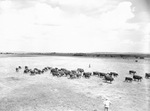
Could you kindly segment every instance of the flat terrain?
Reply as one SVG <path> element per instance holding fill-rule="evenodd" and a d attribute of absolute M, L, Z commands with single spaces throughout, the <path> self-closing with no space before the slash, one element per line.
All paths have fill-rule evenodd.
<path fill-rule="evenodd" d="M 110 111 L 149 111 L 150 107 L 150 79 L 145 79 L 144 76 L 146 72 L 150 72 L 149 65 L 150 67 L 150 60 L 140 60 L 137 62 L 131 59 L 130 60 L 126 59 L 108 59 L 86 58 L 64 57 L 21 57 L 23 58 L 17 57 L 8 57 L 6 58 L 0 58 L 0 104 L 0 111 L 91 111 L 95 110 L 99 111 L 103 111 L 103 98 L 108 97 L 112 103 L 111 108 L 110 106 Z M 68 79 L 65 77 L 53 77 L 49 72 L 43 73 L 45 74 L 39 75 L 31 76 L 27 74 L 23 74 L 23 69 L 19 73 L 15 72 L 15 67 L 20 66 L 24 66 L 26 65 L 32 68 L 36 67 L 41 69 L 47 66 L 62 68 L 66 68 L 70 70 L 75 69 L 79 67 L 83 68 L 86 71 L 95 71 L 108 72 L 113 71 L 118 73 L 120 75 L 111 83 L 113 84 L 106 83 L 100 78 L 93 76 L 89 79 L 82 78 L 78 79 Z M 124 78 L 127 76 L 131 76 L 128 72 L 129 70 L 133 70 L 137 71 L 137 74 L 143 76 L 142 82 L 138 82 L 134 81 L 131 83 L 124 82 Z M 91 68 L 87 68 L 89 64 L 91 64 Z"/>

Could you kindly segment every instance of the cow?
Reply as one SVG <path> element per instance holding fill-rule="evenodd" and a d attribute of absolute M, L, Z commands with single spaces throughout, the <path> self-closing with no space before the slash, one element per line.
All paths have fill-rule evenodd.
<path fill-rule="evenodd" d="M 125 77 L 125 82 L 132 82 L 133 79 L 130 77 Z"/>
<path fill-rule="evenodd" d="M 72 73 L 74 74 L 78 72 L 75 70 L 71 70 L 71 74 Z"/>
<path fill-rule="evenodd" d="M 134 82 L 135 81 L 137 80 L 140 81 L 142 80 L 142 77 L 138 75 L 133 75 Z"/>
<path fill-rule="evenodd" d="M 25 66 L 25 69 L 28 69 L 28 66 Z"/>
<path fill-rule="evenodd" d="M 105 74 L 104 79 L 106 82 L 109 81 L 110 81 L 111 84 L 112 82 L 114 79 L 114 78 L 108 75 L 106 75 Z"/>
<path fill-rule="evenodd" d="M 145 73 L 145 77 L 147 80 L 150 76 L 150 73 Z"/>
<path fill-rule="evenodd" d="M 63 68 L 59 69 L 62 71 L 67 71 L 67 69 Z"/>
<path fill-rule="evenodd" d="M 71 71 L 68 70 L 64 71 L 65 75 L 65 76 L 69 76 L 71 73 Z"/>
<path fill-rule="evenodd" d="M 109 74 L 114 76 L 115 77 L 119 76 L 117 75 L 119 74 L 115 72 L 111 72 Z"/>
<path fill-rule="evenodd" d="M 92 73 L 90 72 L 84 72 L 83 75 L 83 77 L 87 78 L 91 78 L 90 77 Z"/>
<path fill-rule="evenodd" d="M 51 74 L 53 72 L 57 72 L 57 70 L 58 69 L 54 68 L 52 69 L 51 70 Z"/>
<path fill-rule="evenodd" d="M 52 72 L 53 77 L 54 76 L 57 76 L 58 78 L 59 74 L 57 70 L 56 72 Z"/>
<path fill-rule="evenodd" d="M 70 73 L 69 76 L 70 79 L 75 79 L 76 77 L 75 73 Z"/>
<path fill-rule="evenodd" d="M 102 73 L 102 71 L 99 76 L 101 78 L 106 76 L 106 73 Z"/>
<path fill-rule="evenodd" d="M 81 73 L 77 73 L 75 74 L 77 78 L 79 78 L 83 75 Z"/>
<path fill-rule="evenodd" d="M 25 68 L 24 73 L 28 73 L 32 70 L 29 69 L 26 69 Z"/>
<path fill-rule="evenodd" d="M 21 66 L 18 66 L 16 69 L 16 73 L 17 71 L 18 73 L 21 68 Z"/>
<path fill-rule="evenodd" d="M 83 73 L 84 71 L 85 70 L 81 68 L 77 68 L 77 72 L 79 73 Z"/>
<path fill-rule="evenodd" d="M 32 76 L 36 74 L 35 73 L 32 69 L 30 72 L 31 77 Z"/>
<path fill-rule="evenodd" d="M 96 71 L 94 73 L 93 71 L 93 76 L 99 76 L 100 74 L 100 72 Z"/>
<path fill-rule="evenodd" d="M 58 69 L 57 68 L 53 68 L 52 70 L 51 68 L 51 72 L 53 76 L 59 76 Z"/>
<path fill-rule="evenodd" d="M 64 76 L 66 74 L 62 71 L 58 71 L 59 75 L 60 76 Z"/>
<path fill-rule="evenodd" d="M 136 72 L 137 71 L 129 70 L 129 74 L 135 74 Z"/>

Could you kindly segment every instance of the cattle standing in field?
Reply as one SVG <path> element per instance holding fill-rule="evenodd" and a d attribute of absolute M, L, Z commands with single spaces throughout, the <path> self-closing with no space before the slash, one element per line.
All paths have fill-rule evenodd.
<path fill-rule="evenodd" d="M 53 68 L 52 70 L 51 68 L 51 72 L 53 76 L 59 76 L 58 69 L 57 68 Z"/>
<path fill-rule="evenodd" d="M 67 69 L 63 68 L 59 69 L 62 71 L 67 71 Z"/>
<path fill-rule="evenodd" d="M 21 66 L 18 66 L 18 68 L 16 68 L 16 73 L 17 71 L 18 73 L 21 68 Z"/>
<path fill-rule="evenodd" d="M 106 73 L 102 73 L 102 71 L 99 76 L 101 78 L 106 76 Z"/>
<path fill-rule="evenodd" d="M 111 77 L 114 75 L 112 73 L 108 73 L 105 75 L 109 75 Z"/>
<path fill-rule="evenodd" d="M 137 72 L 132 70 L 131 70 L 130 69 L 129 74 L 135 74 Z"/>
<path fill-rule="evenodd" d="M 69 76 L 70 79 L 75 79 L 76 77 L 76 70 L 71 70 L 68 76 Z"/>
<path fill-rule="evenodd" d="M 75 70 L 71 70 L 71 74 L 72 73 L 74 74 L 78 72 Z"/>
<path fill-rule="evenodd" d="M 79 73 L 83 73 L 84 71 L 85 70 L 81 68 L 77 68 L 77 72 Z"/>
<path fill-rule="evenodd" d="M 145 73 L 145 77 L 147 80 L 150 76 L 150 73 Z"/>
<path fill-rule="evenodd" d="M 58 71 L 60 77 L 65 75 L 66 74 L 62 71 Z"/>
<path fill-rule="evenodd" d="M 32 76 L 36 74 L 35 73 L 32 69 L 30 72 L 31 77 Z"/>
<path fill-rule="evenodd" d="M 28 66 L 25 66 L 25 69 L 28 69 Z"/>
<path fill-rule="evenodd" d="M 76 77 L 79 78 L 83 75 L 80 73 L 76 73 Z"/>
<path fill-rule="evenodd" d="M 65 75 L 65 76 L 69 76 L 71 73 L 71 71 L 67 70 L 64 71 Z"/>
<path fill-rule="evenodd" d="M 83 75 L 83 77 L 87 78 L 91 78 L 90 77 L 92 73 L 88 72 L 84 72 Z"/>
<path fill-rule="evenodd" d="M 142 80 L 142 77 L 138 75 L 133 75 L 134 82 L 135 81 L 137 80 L 140 81 Z"/>
<path fill-rule="evenodd" d="M 59 74 L 56 70 L 56 72 L 52 72 L 53 77 L 54 76 L 57 76 L 58 78 Z"/>
<path fill-rule="evenodd" d="M 93 71 L 93 76 L 99 76 L 100 74 L 100 72 L 96 71 L 94 73 Z"/>
<path fill-rule="evenodd" d="M 25 68 L 24 73 L 28 73 L 28 70 L 26 69 Z"/>
<path fill-rule="evenodd" d="M 75 74 L 71 73 L 70 72 L 69 78 L 71 79 L 75 79 L 76 78 Z"/>
<path fill-rule="evenodd" d="M 113 78 L 109 75 L 105 75 L 104 78 L 105 81 L 107 81 L 105 82 L 110 81 L 111 84 L 114 79 L 115 78 Z"/>
<path fill-rule="evenodd" d="M 125 82 L 132 82 L 133 79 L 130 77 L 125 77 Z"/>
<path fill-rule="evenodd" d="M 119 76 L 117 75 L 119 74 L 115 72 L 111 72 L 109 74 L 114 76 L 115 77 Z"/>
<path fill-rule="evenodd" d="M 101 78 L 105 76 L 106 74 L 107 73 L 103 73 L 101 72 L 95 71 L 94 73 L 93 71 L 93 76 L 97 76 Z"/>

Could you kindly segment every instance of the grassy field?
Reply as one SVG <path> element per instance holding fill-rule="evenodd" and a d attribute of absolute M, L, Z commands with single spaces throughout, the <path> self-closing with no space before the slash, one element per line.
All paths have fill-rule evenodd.
<path fill-rule="evenodd" d="M 137 59 L 127 59 L 105 58 L 95 58 L 73 57 L 43 56 L 19 57 L 15 56 L 15 58 L 10 56 L 6 57 L 0 57 L 0 95 L 0 111 L 91 111 L 95 110 L 99 111 L 103 111 L 103 98 L 108 97 L 112 103 L 109 111 L 149 111 L 150 101 L 150 79 L 145 79 L 144 76 L 146 72 L 150 72 L 149 65 L 150 67 L 150 60 L 140 59 L 136 63 L 135 60 Z M 105 83 L 100 77 L 93 76 L 89 79 L 82 78 L 78 79 L 69 79 L 65 77 L 54 77 L 48 72 L 41 75 L 30 76 L 29 74 L 23 74 L 23 69 L 18 72 L 19 73 L 15 72 L 15 68 L 19 66 L 19 65 L 23 67 L 27 65 L 31 68 L 43 68 L 47 66 L 62 68 L 66 68 L 70 70 L 80 67 L 87 71 L 95 71 L 108 72 L 113 71 L 118 73 L 120 75 L 111 83 L 113 84 Z M 142 76 L 143 78 L 142 82 L 138 82 L 134 81 L 131 83 L 124 82 L 124 78 L 127 76 L 132 76 L 127 72 L 132 69 L 137 71 L 137 74 Z M 87 67 L 91 63 L 91 68 Z"/>

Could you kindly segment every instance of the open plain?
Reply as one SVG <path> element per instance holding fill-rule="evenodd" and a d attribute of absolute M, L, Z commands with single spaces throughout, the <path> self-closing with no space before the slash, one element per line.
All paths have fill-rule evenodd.
<path fill-rule="evenodd" d="M 95 111 L 103 111 L 103 100 L 106 96 L 112 103 L 110 107 L 110 111 L 150 111 L 150 79 L 145 79 L 145 73 L 150 72 L 150 59 L 142 59 L 135 63 L 135 59 L 107 58 L 93 58 L 75 57 L 45 56 L 37 57 L 1 57 L 0 60 L 0 111 Z M 53 67 L 61 68 L 65 68 L 69 70 L 74 70 L 78 68 L 84 68 L 85 72 L 89 72 L 98 71 L 108 73 L 112 71 L 116 72 L 120 75 L 115 78 L 112 84 L 104 82 L 102 78 L 96 76 L 92 76 L 88 79 L 82 77 L 78 79 L 69 79 L 66 77 L 53 77 L 49 70 L 41 75 L 30 76 L 29 74 L 24 74 L 23 71 L 24 66 L 27 66 L 31 68 L 37 68 L 41 69 L 48 66 Z M 131 82 L 124 82 L 125 77 L 133 77 L 129 74 L 129 70 L 136 70 L 137 74 L 143 77 L 141 82 L 134 81 L 130 83 Z M 15 71 L 15 67 L 22 66 L 22 69 L 18 72 Z M 89 68 L 89 64 L 92 66 Z"/>

